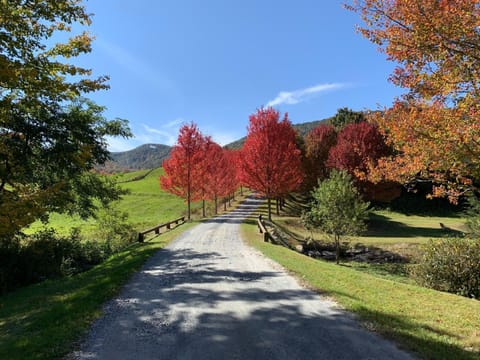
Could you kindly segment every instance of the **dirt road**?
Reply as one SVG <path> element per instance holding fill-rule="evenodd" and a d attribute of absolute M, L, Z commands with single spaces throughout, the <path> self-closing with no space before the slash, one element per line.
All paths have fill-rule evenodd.
<path fill-rule="evenodd" d="M 250 199 L 234 212 L 199 225 L 186 232 L 163 250 L 154 255 L 123 289 L 118 297 L 105 305 L 105 315 L 95 323 L 81 347 L 72 357 L 80 359 L 283 359 L 410 359 L 409 355 L 397 349 L 394 345 L 359 327 L 352 317 L 337 308 L 335 304 L 304 288 L 277 265 L 242 243 L 239 232 L 239 224 L 247 212 L 256 207 L 256 200 Z"/>

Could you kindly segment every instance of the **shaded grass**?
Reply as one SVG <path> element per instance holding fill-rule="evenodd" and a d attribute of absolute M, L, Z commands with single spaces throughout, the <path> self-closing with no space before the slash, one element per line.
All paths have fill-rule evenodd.
<path fill-rule="evenodd" d="M 103 263 L 86 272 L 70 277 L 54 280 L 48 280 L 42 283 L 26 287 L 6 295 L 0 298 L 0 359 L 57 359 L 73 350 L 76 342 L 80 340 L 93 321 L 101 315 L 101 307 L 104 302 L 117 294 L 120 288 L 141 265 L 155 252 L 164 246 L 181 232 L 195 224 L 191 223 L 182 226 L 142 244 L 134 244 L 128 249 L 111 257 Z"/>
<path fill-rule="evenodd" d="M 254 225 L 246 223 L 242 225 L 243 234 L 248 243 L 292 272 L 315 289 L 335 299 L 346 309 L 359 316 L 366 327 L 396 341 L 403 347 L 418 354 L 425 359 L 480 359 L 480 302 L 478 301 L 413 285 L 385 279 L 357 270 L 349 266 L 344 266 L 313 259 L 282 247 L 263 242 Z"/>

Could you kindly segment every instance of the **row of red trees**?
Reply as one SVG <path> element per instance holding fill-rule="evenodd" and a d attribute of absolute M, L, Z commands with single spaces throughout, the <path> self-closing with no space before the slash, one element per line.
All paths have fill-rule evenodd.
<path fill-rule="evenodd" d="M 344 128 L 337 130 L 332 125 L 321 125 L 314 129 L 302 140 L 293 128 L 286 113 L 281 120 L 279 112 L 271 108 L 261 108 L 251 115 L 246 140 L 241 150 L 236 151 L 223 148 L 208 137 L 202 135 L 195 124 L 185 125 L 181 128 L 177 143 L 173 148 L 170 159 L 163 163 L 165 174 L 161 179 L 162 188 L 185 199 L 188 206 L 188 218 L 190 218 L 190 205 L 192 201 L 215 201 L 215 212 L 217 212 L 217 199 L 229 196 L 241 185 L 249 187 L 268 199 L 269 218 L 271 218 L 271 199 L 282 199 L 290 192 L 300 189 L 304 191 L 310 190 L 328 176 L 329 170 L 333 168 L 345 170 L 356 178 L 357 184 L 366 197 L 371 198 L 379 194 L 385 195 L 385 189 L 389 190 L 389 197 L 396 194 L 390 190 L 399 188 L 390 184 L 373 184 L 367 180 L 369 169 L 380 158 L 392 153 L 375 125 L 367 122 L 347 124 Z M 203 211 L 205 216 L 205 205 Z"/>
<path fill-rule="evenodd" d="M 203 135 L 194 123 L 181 127 L 177 142 L 173 148 L 169 159 L 163 162 L 165 175 L 160 178 L 161 188 L 185 199 L 187 203 L 187 218 L 191 218 L 191 202 L 203 200 L 203 213 L 205 217 L 205 200 L 215 201 L 215 212 L 217 212 L 217 200 L 234 192 L 239 185 L 237 171 L 237 152 L 223 148 L 208 137 Z"/>

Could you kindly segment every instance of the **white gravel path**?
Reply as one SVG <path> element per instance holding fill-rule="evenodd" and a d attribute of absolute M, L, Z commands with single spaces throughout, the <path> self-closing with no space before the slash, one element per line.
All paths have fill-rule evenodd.
<path fill-rule="evenodd" d="M 117 298 L 107 303 L 104 308 L 104 316 L 95 323 L 78 351 L 69 356 L 75 359 L 279 359 L 412 359 L 409 355 L 399 350 L 391 343 L 359 327 L 353 318 L 317 294 L 301 287 L 298 282 L 277 265 L 243 243 L 239 233 L 239 224 L 244 215 L 257 206 L 256 200 L 250 199 L 232 213 L 203 223 L 191 229 L 149 259 L 140 272 L 134 275 Z"/>

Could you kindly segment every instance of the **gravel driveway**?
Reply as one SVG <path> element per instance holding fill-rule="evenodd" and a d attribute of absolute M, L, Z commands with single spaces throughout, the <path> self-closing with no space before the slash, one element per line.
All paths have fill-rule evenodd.
<path fill-rule="evenodd" d="M 105 305 L 104 314 L 92 327 L 78 352 L 71 354 L 71 358 L 80 359 L 284 359 L 412 359 L 409 355 L 397 349 L 394 345 L 359 327 L 350 315 L 338 309 L 335 304 L 302 287 L 278 265 L 244 244 L 240 238 L 239 225 L 244 215 L 257 206 L 256 200 L 249 199 L 233 213 L 207 221 L 186 232 L 165 248 L 154 255 L 123 289 L 118 297 Z"/>

